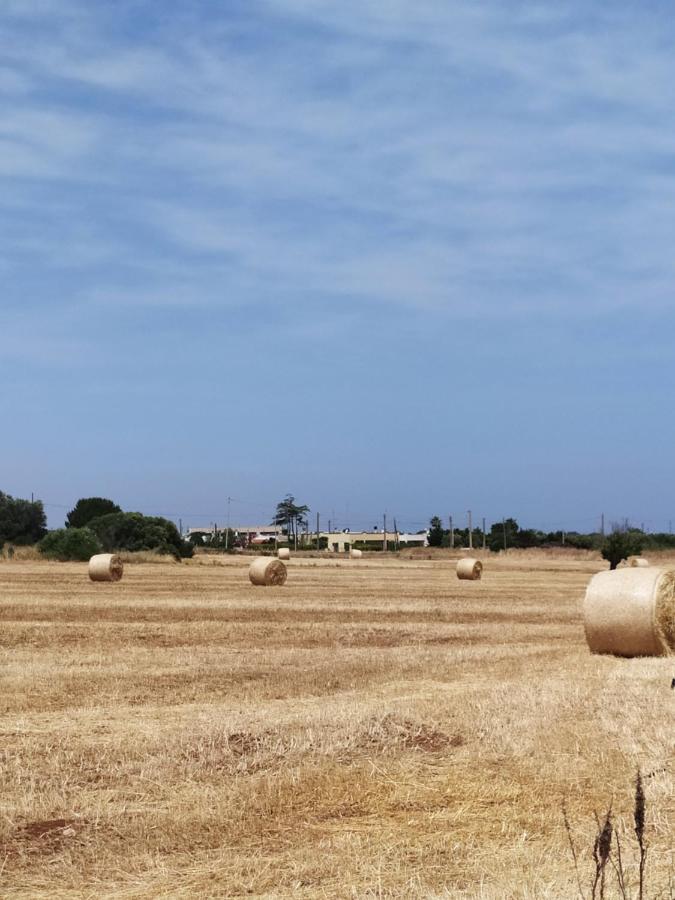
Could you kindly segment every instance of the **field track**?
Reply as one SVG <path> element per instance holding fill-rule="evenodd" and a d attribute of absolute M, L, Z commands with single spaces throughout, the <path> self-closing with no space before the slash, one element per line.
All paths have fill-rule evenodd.
<path fill-rule="evenodd" d="M 292 560 L 284 588 L 253 588 L 243 559 L 203 558 L 185 563 L 128 564 L 119 584 L 91 584 L 84 565 L 2 560 L 0 571 L 0 897 L 361 897 L 572 898 L 579 895 L 560 810 L 565 798 L 587 886 L 595 822 L 612 802 L 617 826 L 625 829 L 626 861 L 633 866 L 632 793 L 637 766 L 646 774 L 650 896 L 667 887 L 675 840 L 675 700 L 673 659 L 622 660 L 588 654 L 579 609 L 587 579 L 603 565 L 592 559 L 530 553 L 502 559 L 488 556 L 480 582 L 459 582 L 450 559 Z"/>

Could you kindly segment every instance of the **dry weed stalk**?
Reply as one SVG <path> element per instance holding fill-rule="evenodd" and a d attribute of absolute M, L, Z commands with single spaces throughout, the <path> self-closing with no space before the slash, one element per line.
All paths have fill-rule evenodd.
<path fill-rule="evenodd" d="M 613 830 L 611 819 L 611 805 L 607 812 L 602 827 L 596 813 L 596 821 L 598 828 L 593 847 L 593 857 L 595 865 L 595 873 L 591 891 L 592 900 L 596 899 L 598 887 L 600 900 L 605 897 L 606 867 L 610 857 L 612 844 Z"/>
<path fill-rule="evenodd" d="M 620 892 L 623 900 L 628 900 L 627 888 L 626 884 L 625 877 L 619 832 L 615 828 L 616 856 L 616 862 L 612 857 L 611 861 L 616 874 Z"/>
<path fill-rule="evenodd" d="M 594 813 L 597 828 L 592 851 L 594 866 L 590 888 L 590 900 L 603 900 L 607 886 L 606 877 L 607 865 L 610 863 L 615 873 L 619 892 L 623 900 L 630 900 L 631 895 L 625 868 L 620 837 L 612 822 L 612 809 L 611 804 L 603 821 Z M 646 863 L 648 850 L 645 837 L 646 805 L 642 774 L 638 769 L 636 777 L 633 816 L 634 828 L 639 854 L 637 881 L 637 900 L 644 900 L 646 889 Z M 579 868 L 579 859 L 565 802 L 562 801 L 562 817 L 572 857 L 577 880 L 578 892 L 581 900 L 586 900 Z M 675 891 L 671 870 L 668 887 L 656 896 L 675 900 Z M 616 845 L 613 852 L 613 839 Z"/>
<path fill-rule="evenodd" d="M 577 880 L 578 889 L 581 900 L 585 900 L 584 894 L 581 882 L 581 878 L 579 870 L 578 857 L 573 837 L 566 806 L 564 799 L 562 800 L 562 812 L 565 829 L 573 859 L 574 867 Z"/>
<path fill-rule="evenodd" d="M 641 773 L 638 768 L 636 779 L 634 813 L 634 828 L 638 843 L 640 853 L 639 868 L 639 877 L 638 894 L 639 900 L 643 900 L 644 892 L 644 882 L 647 851 L 644 838 L 646 805 Z"/>

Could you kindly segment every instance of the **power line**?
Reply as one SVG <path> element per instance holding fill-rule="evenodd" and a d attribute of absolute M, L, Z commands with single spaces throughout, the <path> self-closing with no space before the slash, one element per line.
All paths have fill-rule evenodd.
<path fill-rule="evenodd" d="M 535 523 L 534 530 L 543 531 L 558 531 L 563 530 L 567 533 L 578 530 L 601 531 L 609 523 L 626 521 L 626 515 L 598 514 L 591 516 L 573 516 L 575 528 L 569 527 L 571 517 L 565 520 L 540 520 Z M 223 519 L 226 507 L 225 500 L 218 511 L 153 511 L 146 514 L 161 516 L 177 520 L 182 519 L 211 522 Z M 348 528 L 359 530 L 368 530 L 381 517 L 348 511 L 343 521 L 332 515 L 331 522 L 334 531 Z M 640 516 L 629 516 L 628 522 L 643 523 L 646 531 L 654 533 L 661 531 L 672 532 L 672 523 L 670 519 L 649 518 Z M 271 519 L 277 503 L 263 503 L 240 498 L 229 497 L 228 502 L 240 506 L 269 511 Z M 431 515 L 420 519 L 404 517 L 401 521 L 402 530 L 416 531 L 428 528 Z M 74 504 L 67 504 L 46 500 L 40 500 L 45 508 L 69 510 Z M 594 527 L 584 530 L 584 526 L 592 523 Z M 496 518 L 492 525 L 500 523 L 500 519 Z"/>

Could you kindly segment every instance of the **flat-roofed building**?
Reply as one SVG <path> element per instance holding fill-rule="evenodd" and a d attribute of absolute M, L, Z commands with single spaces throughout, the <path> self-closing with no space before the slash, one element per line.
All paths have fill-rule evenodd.
<path fill-rule="evenodd" d="M 385 536 L 382 531 L 342 531 L 338 532 L 321 532 L 320 537 L 326 540 L 328 550 L 335 552 L 346 552 L 355 547 L 365 550 L 371 549 L 380 550 L 384 547 Z M 389 531 L 385 534 L 388 547 L 395 543 L 402 546 L 427 546 L 427 532 L 413 534 Z M 313 538 L 310 532 L 309 539 Z"/>

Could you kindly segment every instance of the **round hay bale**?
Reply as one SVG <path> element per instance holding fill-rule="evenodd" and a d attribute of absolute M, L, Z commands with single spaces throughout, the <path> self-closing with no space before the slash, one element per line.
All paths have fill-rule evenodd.
<path fill-rule="evenodd" d="M 92 581 L 99 582 L 113 582 L 118 581 L 122 578 L 123 572 L 123 564 L 122 560 L 118 555 L 112 554 L 98 554 L 90 557 L 88 569 L 89 577 Z"/>
<path fill-rule="evenodd" d="M 290 560 L 290 548 L 279 548 L 277 552 L 278 558 L 282 560 Z"/>
<path fill-rule="evenodd" d="M 355 549 L 351 548 L 349 552 L 350 558 L 357 559 L 363 558 L 362 557 L 362 551 L 359 549 Z"/>
<path fill-rule="evenodd" d="M 267 557 L 259 557 L 254 559 L 249 568 L 249 578 L 252 584 L 259 586 L 279 586 L 285 583 L 287 576 L 287 569 L 283 562 L 279 559 Z"/>
<path fill-rule="evenodd" d="M 628 558 L 628 563 L 630 567 L 649 567 L 650 563 L 647 559 L 643 557 L 634 556 Z"/>
<path fill-rule="evenodd" d="M 459 560 L 456 569 L 458 579 L 465 580 L 481 580 L 483 565 L 481 561 L 475 558 L 467 557 Z"/>
<path fill-rule="evenodd" d="M 605 571 L 594 575 L 587 588 L 583 609 L 586 640 L 591 651 L 595 653 L 608 653 L 626 657 L 667 655 L 675 651 L 675 570 L 656 567 L 627 567 L 621 570 Z"/>

